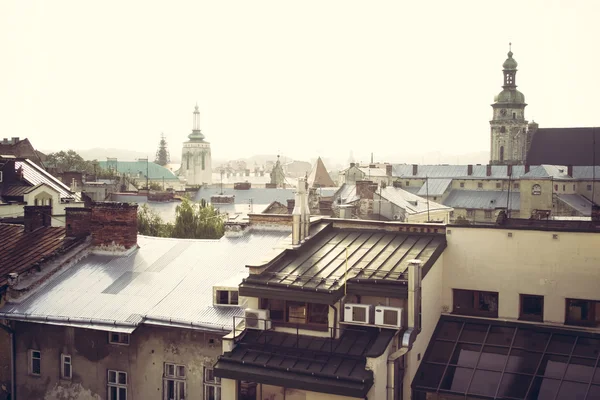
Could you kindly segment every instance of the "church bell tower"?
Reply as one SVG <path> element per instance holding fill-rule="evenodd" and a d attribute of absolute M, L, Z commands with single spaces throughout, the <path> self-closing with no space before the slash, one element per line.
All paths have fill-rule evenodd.
<path fill-rule="evenodd" d="M 527 150 L 527 122 L 525 119 L 524 111 L 526 106 L 524 95 L 517 90 L 516 80 L 517 62 L 512 58 L 513 54 L 509 45 L 508 57 L 503 64 L 503 70 L 504 82 L 502 88 L 504 89 L 496 96 L 492 105 L 493 111 L 493 118 L 490 122 L 491 128 L 491 143 L 490 164 L 524 164 Z"/>

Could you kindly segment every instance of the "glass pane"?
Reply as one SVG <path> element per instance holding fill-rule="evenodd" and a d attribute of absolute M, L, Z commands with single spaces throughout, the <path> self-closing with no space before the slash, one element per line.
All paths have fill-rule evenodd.
<path fill-rule="evenodd" d="M 118 375 L 119 380 L 119 384 L 127 384 L 127 380 L 126 373 L 122 372 L 119 372 Z"/>
<path fill-rule="evenodd" d="M 121 343 L 128 344 L 129 344 L 129 334 L 122 334 L 121 339 Z"/>
<path fill-rule="evenodd" d="M 120 387 L 118 390 L 119 394 L 119 400 L 125 400 L 127 399 L 127 395 L 126 388 L 124 388 Z"/>
<path fill-rule="evenodd" d="M 600 386 L 596 385 L 591 385 L 587 396 L 587 400 L 600 400 Z"/>
<path fill-rule="evenodd" d="M 218 387 L 216 389 L 216 400 L 221 400 L 221 389 L 222 388 Z"/>
<path fill-rule="evenodd" d="M 512 372 L 530 374 L 535 374 L 542 354 L 538 353 L 528 352 L 523 350 L 517 349 L 513 349 L 510 354 L 506 368 L 506 372 Z"/>
<path fill-rule="evenodd" d="M 207 400 L 214 400 L 215 398 L 215 388 L 212 386 L 207 386 L 206 389 L 205 393 Z"/>
<path fill-rule="evenodd" d="M 110 386 L 109 389 L 109 400 L 118 400 L 117 389 L 118 388 L 114 386 Z"/>
<path fill-rule="evenodd" d="M 238 291 L 231 291 L 230 294 L 230 300 L 231 298 L 230 304 L 235 305 L 239 304 L 238 303 L 239 295 Z"/>
<path fill-rule="evenodd" d="M 177 366 L 177 377 L 185 378 L 185 366 Z"/>
<path fill-rule="evenodd" d="M 468 386 L 474 369 L 454 367 L 448 367 L 445 375 L 443 379 L 441 384 L 440 389 L 442 389 L 460 392 L 466 392 Z"/>
<path fill-rule="evenodd" d="M 166 381 L 166 385 L 167 399 L 170 400 L 175 399 L 175 382 L 172 380 L 168 380 Z"/>
<path fill-rule="evenodd" d="M 290 302 L 288 305 L 288 322 L 293 323 L 306 323 L 306 305 L 303 303 L 299 304 Z M 359 307 L 353 307 L 353 314 L 356 312 L 360 312 L 365 313 L 365 310 Z M 366 316 L 364 320 L 366 321 Z"/>
<path fill-rule="evenodd" d="M 558 391 L 560 382 L 559 380 L 538 377 L 534 379 L 533 385 L 527 399 L 538 400 L 550 399 L 554 399 Z"/>
<path fill-rule="evenodd" d="M 108 374 L 108 379 L 109 383 L 117 383 L 116 372 L 117 371 L 110 370 Z"/>
<path fill-rule="evenodd" d="M 171 377 L 175 375 L 175 368 L 174 364 L 166 364 L 165 366 L 165 370 L 166 376 L 170 376 Z"/>
<path fill-rule="evenodd" d="M 32 361 L 32 373 L 37 374 L 39 375 L 41 372 L 41 363 L 39 358 L 34 358 Z"/>
<path fill-rule="evenodd" d="M 309 304 L 309 318 L 310 318 L 309 322 L 313 323 L 324 324 L 328 324 L 328 316 L 329 306 L 325 304 Z"/>
<path fill-rule="evenodd" d="M 508 348 L 491 346 L 485 346 L 479 360 L 478 367 L 480 369 L 486 369 L 498 371 L 502 371 L 506 362 L 508 352 Z"/>
<path fill-rule="evenodd" d="M 178 391 L 177 389 L 178 395 L 178 399 L 182 399 L 181 400 L 185 399 L 185 383 L 183 382 L 177 382 Z"/>
<path fill-rule="evenodd" d="M 437 365 L 426 363 L 419 369 L 414 379 L 414 383 L 416 387 L 437 389 L 441 379 L 444 372 L 445 366 L 441 365 Z"/>
<path fill-rule="evenodd" d="M 572 350 L 576 337 L 572 336 L 553 334 L 550 340 L 550 343 L 546 351 L 552 353 L 565 354 L 570 354 Z"/>
<path fill-rule="evenodd" d="M 505 373 L 502 378 L 498 395 L 500 397 L 505 397 L 524 398 L 527 393 L 532 378 L 531 376 L 516 374 Z"/>
<path fill-rule="evenodd" d="M 460 337 L 460 341 L 478 343 L 483 343 L 488 329 L 488 325 L 465 323 L 462 333 Z"/>
<path fill-rule="evenodd" d="M 64 372 L 63 370 L 64 376 L 62 377 L 66 378 L 70 378 L 71 376 L 71 365 L 69 364 L 64 364 Z"/>
<path fill-rule="evenodd" d="M 563 381 L 561 386 L 559 390 L 558 396 L 556 400 L 585 400 L 586 396 L 587 388 L 587 384 Z"/>
<path fill-rule="evenodd" d="M 589 383 L 593 376 L 595 364 L 595 360 L 575 357 L 572 357 L 567 368 L 566 374 L 564 379 Z"/>
<path fill-rule="evenodd" d="M 597 358 L 600 351 L 600 340 L 589 338 L 581 337 L 581 335 L 578 339 L 573 355 L 576 356 L 595 358 Z"/>
<path fill-rule="evenodd" d="M 592 312 L 592 302 L 585 300 L 567 300 L 567 321 L 574 323 L 587 323 L 591 322 Z"/>
<path fill-rule="evenodd" d="M 536 332 L 532 330 L 519 328 L 513 345 L 515 347 L 520 347 L 528 350 L 535 351 L 544 351 L 548 340 L 550 336 L 550 334 L 542 332 Z"/>
<path fill-rule="evenodd" d="M 458 343 L 452 357 L 451 356 L 450 364 L 455 364 L 460 366 L 469 367 L 475 367 L 477 364 L 477 362 L 481 348 L 481 346 L 477 345 Z"/>
<path fill-rule="evenodd" d="M 498 310 L 498 294 L 490 292 L 479 292 L 478 304 L 476 305 L 479 311 L 492 313 L 496 313 Z"/>
<path fill-rule="evenodd" d="M 213 370 L 212 368 L 205 368 L 205 373 L 204 378 L 205 382 L 212 382 L 214 381 L 214 377 Z"/>
<path fill-rule="evenodd" d="M 493 397 L 495 394 L 497 389 L 500 382 L 501 374 L 500 372 L 496 372 L 476 370 L 473 379 L 469 388 L 469 394 L 475 394 L 489 396 Z"/>
<path fill-rule="evenodd" d="M 521 299 L 521 309 L 523 316 L 528 317 L 543 317 L 543 296 L 523 295 Z"/>
<path fill-rule="evenodd" d="M 118 343 L 119 343 L 119 334 L 117 333 L 111 333 L 111 342 Z"/>
<path fill-rule="evenodd" d="M 453 351 L 455 343 L 451 342 L 435 341 L 432 346 L 432 348 L 428 356 L 428 361 L 432 362 L 447 363 Z"/>
<path fill-rule="evenodd" d="M 460 332 L 462 326 L 461 322 L 448 321 L 444 321 L 441 325 L 440 329 L 436 337 L 438 338 L 450 340 L 456 340 Z"/>
<path fill-rule="evenodd" d="M 545 355 L 539 368 L 537 375 L 543 375 L 547 377 L 551 377 L 561 379 L 566 369 L 568 359 L 567 357 L 552 355 Z"/>
<path fill-rule="evenodd" d="M 493 326 L 490 330 L 487 338 L 486 343 L 490 344 L 508 346 L 511 344 L 515 328 L 509 327 Z"/>
<path fill-rule="evenodd" d="M 216 293 L 217 300 L 217 304 L 229 304 L 229 292 L 225 290 L 217 290 Z"/>

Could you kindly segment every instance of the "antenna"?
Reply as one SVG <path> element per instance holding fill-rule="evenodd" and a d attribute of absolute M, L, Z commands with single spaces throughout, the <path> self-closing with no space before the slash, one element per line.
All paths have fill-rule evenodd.
<path fill-rule="evenodd" d="M 426 189 L 427 207 L 427 222 L 430 222 L 430 204 L 429 200 L 428 183 L 428 177 L 426 174 Z"/>
<path fill-rule="evenodd" d="M 510 199 L 511 183 L 512 169 L 510 164 L 507 165 L 508 184 L 507 203 L 507 207 L 506 214 L 509 219 L 510 216 Z"/>

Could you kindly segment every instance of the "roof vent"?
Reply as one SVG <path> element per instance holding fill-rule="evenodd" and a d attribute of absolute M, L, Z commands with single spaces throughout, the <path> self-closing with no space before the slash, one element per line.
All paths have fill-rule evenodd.
<path fill-rule="evenodd" d="M 8 283 L 9 287 L 12 287 L 19 283 L 19 274 L 15 272 L 13 272 L 8 274 Z"/>

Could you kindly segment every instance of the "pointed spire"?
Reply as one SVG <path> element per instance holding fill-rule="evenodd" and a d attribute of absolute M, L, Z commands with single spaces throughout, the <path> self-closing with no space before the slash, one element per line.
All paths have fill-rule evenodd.
<path fill-rule="evenodd" d="M 195 108 L 193 114 L 193 126 L 192 133 L 187 137 L 191 140 L 202 141 L 204 140 L 204 136 L 201 132 L 200 127 L 200 113 L 198 104 L 196 102 Z"/>

